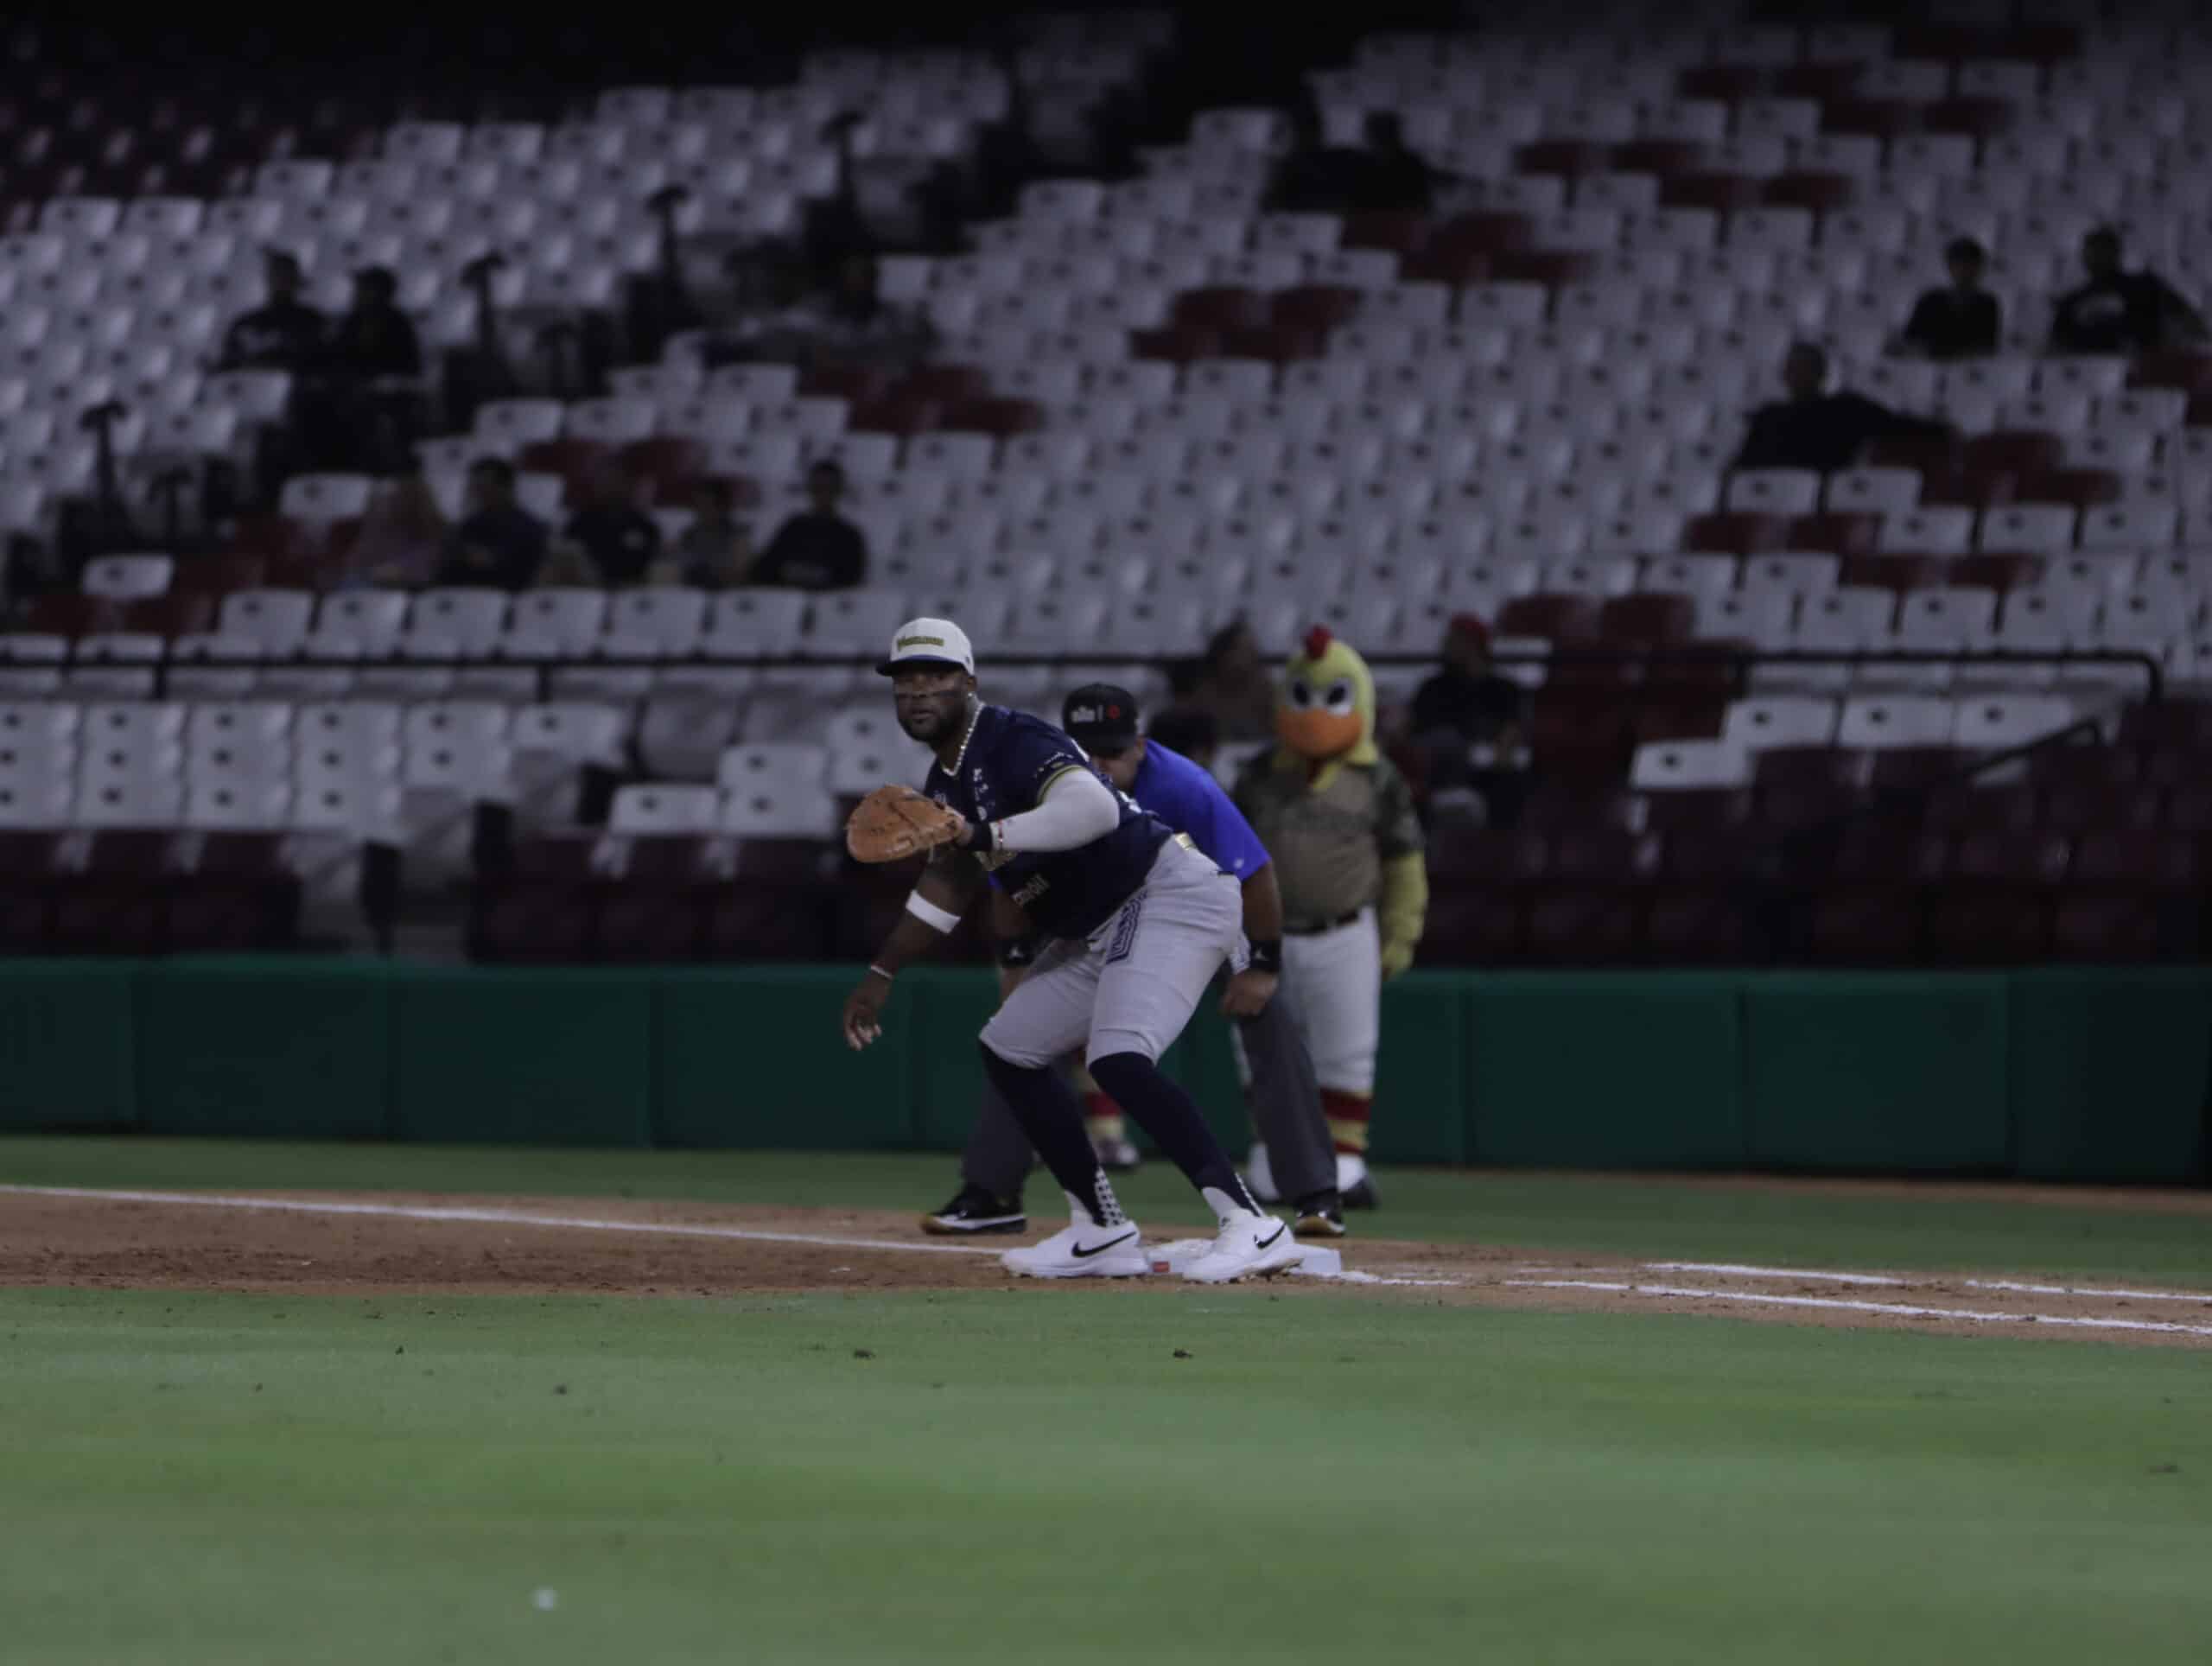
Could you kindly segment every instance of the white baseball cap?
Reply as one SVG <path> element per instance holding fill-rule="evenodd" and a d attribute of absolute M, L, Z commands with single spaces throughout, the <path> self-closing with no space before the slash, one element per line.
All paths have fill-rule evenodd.
<path fill-rule="evenodd" d="M 972 676 L 976 669 L 974 652 L 966 633 L 956 624 L 944 619 L 921 617 L 905 622 L 894 633 L 887 657 L 875 668 L 879 673 L 889 676 L 906 664 L 938 664 L 953 666 Z"/>

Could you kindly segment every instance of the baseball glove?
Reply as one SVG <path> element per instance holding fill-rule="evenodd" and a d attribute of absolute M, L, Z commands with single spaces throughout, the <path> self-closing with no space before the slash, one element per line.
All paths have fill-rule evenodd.
<path fill-rule="evenodd" d="M 855 808 L 846 824 L 846 843 L 852 855 L 865 863 L 893 862 L 955 841 L 966 826 L 963 816 L 906 785 L 884 785 L 869 793 Z"/>

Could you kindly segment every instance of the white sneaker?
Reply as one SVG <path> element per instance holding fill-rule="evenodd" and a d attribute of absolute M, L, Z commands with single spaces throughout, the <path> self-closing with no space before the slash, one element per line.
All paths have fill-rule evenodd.
<path fill-rule="evenodd" d="M 1219 1231 L 1211 1249 L 1184 1269 L 1183 1276 L 1190 1281 L 1219 1283 L 1282 1272 L 1296 1265 L 1305 1253 L 1287 1223 L 1268 1214 L 1255 1212 L 1217 1189 L 1206 1188 L 1203 1193 L 1219 1220 Z"/>
<path fill-rule="evenodd" d="M 1281 1201 L 1272 1173 L 1272 1167 L 1267 1147 L 1263 1142 L 1255 1142 L 1249 1149 L 1245 1173 L 1247 1183 L 1255 1199 L 1262 1203 L 1271 1204 Z"/>
<path fill-rule="evenodd" d="M 1104 1227 L 1095 1223 L 1088 1208 L 1070 1196 L 1071 1225 L 1037 1245 L 1007 1251 L 1001 1259 L 1006 1270 L 1017 1275 L 1042 1278 L 1124 1277 L 1147 1275 L 1152 1265 L 1143 1249 L 1139 1227 L 1124 1218 Z"/>

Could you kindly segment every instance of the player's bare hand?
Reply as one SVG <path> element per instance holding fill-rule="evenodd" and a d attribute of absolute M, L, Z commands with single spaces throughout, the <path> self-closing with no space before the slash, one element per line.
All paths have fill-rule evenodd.
<path fill-rule="evenodd" d="M 1227 983 L 1221 1003 L 1223 1014 L 1234 1018 L 1246 1018 L 1258 1015 L 1274 997 L 1279 984 L 1278 974 L 1251 969 L 1233 975 Z"/>
<path fill-rule="evenodd" d="M 881 1036 L 880 1014 L 892 987 L 887 980 L 871 972 L 849 993 L 843 1008 L 842 1029 L 849 1047 L 858 1052 Z"/>

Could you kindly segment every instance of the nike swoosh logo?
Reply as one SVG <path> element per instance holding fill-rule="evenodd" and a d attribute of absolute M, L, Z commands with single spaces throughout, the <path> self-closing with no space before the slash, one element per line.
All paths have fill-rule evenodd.
<path fill-rule="evenodd" d="M 1276 1231 L 1267 1238 L 1257 1243 L 1255 1248 L 1263 1250 L 1280 1239 L 1287 1227 L 1279 1223 Z"/>
<path fill-rule="evenodd" d="M 1071 1254 L 1077 1258 L 1084 1260 L 1135 1238 L 1137 1234 L 1133 1230 L 1117 1238 L 1088 1247 L 1078 1244 L 1071 1247 Z"/>

